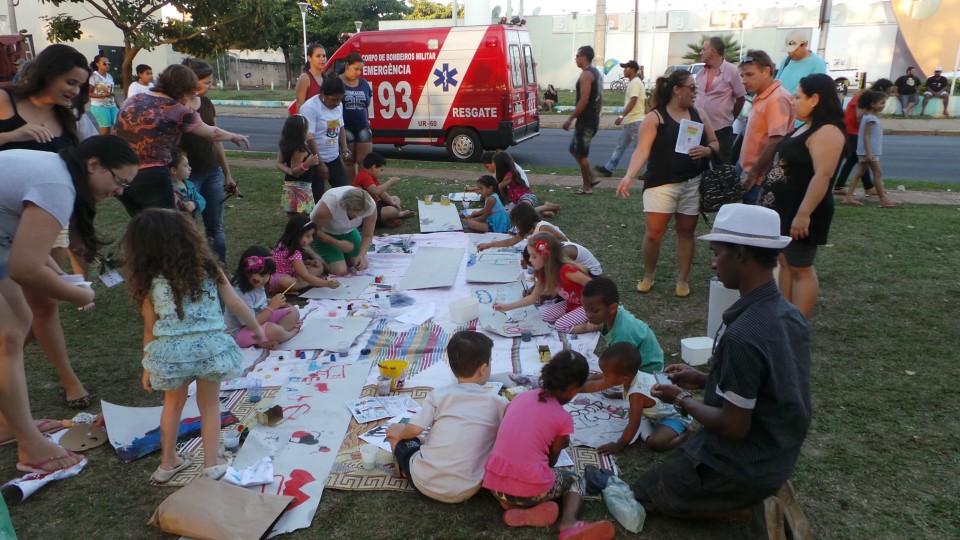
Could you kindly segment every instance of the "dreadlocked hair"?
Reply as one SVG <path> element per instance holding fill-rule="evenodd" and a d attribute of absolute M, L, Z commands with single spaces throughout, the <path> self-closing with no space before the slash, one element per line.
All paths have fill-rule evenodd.
<path fill-rule="evenodd" d="M 549 397 L 565 391 L 574 385 L 580 387 L 586 382 L 589 372 L 587 361 L 581 353 L 568 349 L 564 349 L 555 355 L 542 369 L 539 381 L 540 389 L 538 400 L 545 403 Z"/>
<path fill-rule="evenodd" d="M 140 306 L 149 296 L 153 280 L 158 277 L 164 277 L 168 282 L 172 293 L 177 315 L 182 320 L 184 316 L 183 303 L 185 298 L 198 302 L 205 300 L 217 302 L 216 298 L 203 298 L 203 282 L 212 278 L 217 285 L 223 284 L 225 279 L 217 259 L 210 251 L 207 240 L 187 214 L 169 209 L 154 209 L 145 209 L 130 220 L 121 245 L 125 254 L 126 279 L 134 305 Z"/>

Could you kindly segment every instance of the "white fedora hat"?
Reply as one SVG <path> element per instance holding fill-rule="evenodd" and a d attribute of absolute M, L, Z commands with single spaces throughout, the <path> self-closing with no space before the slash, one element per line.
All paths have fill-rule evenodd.
<path fill-rule="evenodd" d="M 699 237 L 700 240 L 724 242 L 765 248 L 782 249 L 790 243 L 791 237 L 780 235 L 780 221 L 779 216 L 774 210 L 760 206 L 735 203 L 722 206 L 715 219 L 710 233 Z"/>

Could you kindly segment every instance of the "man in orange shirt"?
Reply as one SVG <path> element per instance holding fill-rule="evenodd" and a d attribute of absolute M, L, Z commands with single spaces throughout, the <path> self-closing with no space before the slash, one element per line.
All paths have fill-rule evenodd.
<path fill-rule="evenodd" d="M 771 164 L 774 150 L 778 142 L 787 134 L 793 130 L 795 118 L 792 96 L 773 78 L 774 65 L 768 54 L 759 50 L 748 50 L 739 67 L 741 77 L 746 92 L 756 94 L 744 134 L 739 163 L 743 171 L 744 202 L 748 204 L 756 204 L 762 182 Z"/>

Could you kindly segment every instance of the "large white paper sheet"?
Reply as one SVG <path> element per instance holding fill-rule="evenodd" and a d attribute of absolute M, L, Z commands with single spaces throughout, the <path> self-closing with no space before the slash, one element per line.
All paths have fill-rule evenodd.
<path fill-rule="evenodd" d="M 427 205 L 422 200 L 418 202 L 418 215 L 421 233 L 425 233 L 449 231 L 462 231 L 463 228 L 457 208 L 454 204 L 444 206 L 437 201 Z"/>
<path fill-rule="evenodd" d="M 374 276 L 363 275 L 355 276 L 335 278 L 340 282 L 341 286 L 335 289 L 327 288 L 312 288 L 300 294 L 300 298 L 315 299 L 323 299 L 348 300 L 357 299 L 374 280 Z"/>
<path fill-rule="evenodd" d="M 550 334 L 551 330 L 548 324 L 544 322 L 538 309 L 534 306 L 530 306 L 505 312 L 500 312 L 493 310 L 492 305 L 498 302 L 502 303 L 516 301 L 522 297 L 523 289 L 519 282 L 478 288 L 474 293 L 480 303 L 479 314 L 479 324 L 484 329 L 506 337 L 517 337 L 521 334 L 520 325 L 530 325 L 535 336 Z"/>
<path fill-rule="evenodd" d="M 456 283 L 458 274 L 464 255 L 464 249 L 429 247 L 422 247 L 417 250 L 414 258 L 398 286 L 399 290 L 425 289 L 440 287 L 451 287 Z"/>
<path fill-rule="evenodd" d="M 350 317 L 333 319 L 317 317 L 309 317 L 304 322 L 299 333 L 289 340 L 281 344 L 281 348 L 288 350 L 308 350 L 323 349 L 328 351 L 337 350 L 339 342 L 344 341 L 351 343 L 366 329 L 372 319 L 364 317 Z"/>

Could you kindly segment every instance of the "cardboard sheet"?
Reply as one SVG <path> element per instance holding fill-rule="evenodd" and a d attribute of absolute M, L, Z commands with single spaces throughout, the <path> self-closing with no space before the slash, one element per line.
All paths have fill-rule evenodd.
<path fill-rule="evenodd" d="M 312 288 L 300 294 L 300 298 L 313 299 L 351 300 L 359 298 L 362 293 L 373 283 L 374 279 L 373 275 L 360 275 L 358 276 L 339 277 L 335 279 L 340 282 L 341 286 L 335 289 L 321 287 L 323 288 Z"/>
<path fill-rule="evenodd" d="M 435 199 L 432 204 L 426 205 L 422 200 L 418 200 L 418 214 L 421 233 L 427 233 L 449 231 L 463 231 L 463 226 L 456 205 L 452 204 L 444 206 Z"/>
<path fill-rule="evenodd" d="M 466 274 L 466 281 L 472 283 L 508 283 L 517 280 L 522 271 L 520 264 L 520 256 L 514 251 L 493 251 L 487 250 L 471 256 L 468 260 Z"/>
<path fill-rule="evenodd" d="M 281 344 L 281 348 L 287 350 L 308 350 L 323 349 L 329 351 L 336 351 L 340 341 L 346 341 L 352 343 L 366 328 L 372 319 L 364 317 L 350 317 L 333 319 L 317 317 L 308 317 L 304 322 L 299 333 L 289 340 Z"/>
<path fill-rule="evenodd" d="M 417 251 L 414 258 L 398 286 L 399 291 L 405 290 L 424 289 L 440 287 L 452 287 L 456 282 L 464 254 L 464 249 L 457 248 L 420 247 Z"/>

